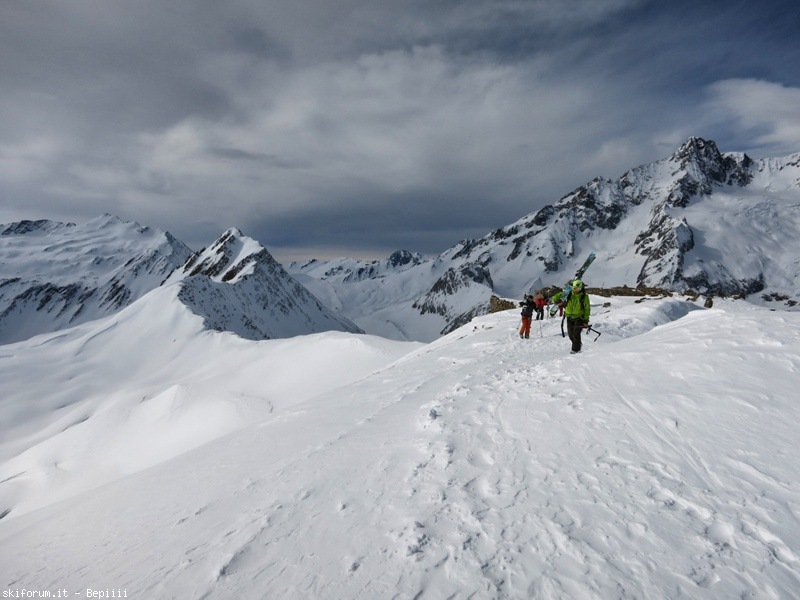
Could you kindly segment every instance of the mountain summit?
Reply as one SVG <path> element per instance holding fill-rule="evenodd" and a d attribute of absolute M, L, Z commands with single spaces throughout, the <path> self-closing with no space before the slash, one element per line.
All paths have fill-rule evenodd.
<path fill-rule="evenodd" d="M 332 312 L 296 281 L 276 262 L 266 249 L 253 239 L 243 235 L 239 229 L 231 228 L 209 247 L 194 254 L 166 280 L 165 285 L 178 282 L 181 287 L 177 297 L 196 314 L 203 317 L 206 328 L 222 331 L 230 331 L 246 339 L 284 338 L 304 334 L 328 331 L 363 333 L 357 326 Z"/>

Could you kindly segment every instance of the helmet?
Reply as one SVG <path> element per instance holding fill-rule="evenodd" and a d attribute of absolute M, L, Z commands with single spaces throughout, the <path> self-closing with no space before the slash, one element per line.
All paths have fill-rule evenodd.
<path fill-rule="evenodd" d="M 585 286 L 581 279 L 577 279 L 572 282 L 572 285 L 573 289 L 581 289 Z"/>

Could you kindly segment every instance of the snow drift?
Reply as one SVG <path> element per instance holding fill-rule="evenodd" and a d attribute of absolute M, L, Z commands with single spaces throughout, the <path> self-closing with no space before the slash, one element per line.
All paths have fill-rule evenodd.
<path fill-rule="evenodd" d="M 14 516 L 154 465 L 264 418 L 273 412 L 361 378 L 415 347 L 370 336 L 355 336 L 332 332 L 280 341 L 249 342 L 233 334 L 208 331 L 201 320 L 179 300 L 180 284 L 158 288 L 116 315 L 63 331 L 0 347 L 0 512 Z"/>

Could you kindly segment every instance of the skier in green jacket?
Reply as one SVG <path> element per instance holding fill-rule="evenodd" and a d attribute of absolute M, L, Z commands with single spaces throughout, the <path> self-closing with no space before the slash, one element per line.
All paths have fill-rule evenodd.
<path fill-rule="evenodd" d="M 563 308 L 567 322 L 567 331 L 572 344 L 572 348 L 571 353 L 577 353 L 581 351 L 582 344 L 581 335 L 582 330 L 589 327 L 590 313 L 590 304 L 588 295 L 585 290 L 584 284 L 580 279 L 576 279 L 572 284 L 572 290 Z"/>

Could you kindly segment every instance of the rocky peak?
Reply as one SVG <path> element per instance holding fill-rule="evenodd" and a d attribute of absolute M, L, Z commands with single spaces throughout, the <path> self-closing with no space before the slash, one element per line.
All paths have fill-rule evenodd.
<path fill-rule="evenodd" d="M 752 180 L 751 168 L 755 165 L 750 157 L 745 154 L 721 154 L 715 142 L 697 137 L 693 137 L 686 141 L 670 159 L 673 163 L 677 163 L 678 167 L 676 174 L 682 172 L 686 175 L 679 180 L 685 187 L 694 193 L 710 194 L 710 186 L 714 184 L 727 184 L 742 187 L 748 185 Z"/>
<path fill-rule="evenodd" d="M 193 255 L 180 270 L 165 283 L 179 282 L 178 299 L 193 312 L 202 317 L 208 329 L 233 332 L 241 337 L 254 340 L 287 337 L 331 330 L 361 332 L 359 328 L 322 305 L 313 295 L 286 272 L 260 243 L 242 234 L 240 230 L 233 228 L 228 230 L 208 248 Z"/>
<path fill-rule="evenodd" d="M 397 267 L 407 265 L 413 262 L 413 263 L 417 264 L 420 262 L 420 258 L 418 254 L 413 254 L 406 250 L 397 250 L 388 257 L 388 265 L 391 267 Z"/>
<path fill-rule="evenodd" d="M 232 280 L 243 273 L 245 268 L 255 263 L 257 258 L 268 254 L 260 244 L 251 238 L 244 236 L 238 228 L 230 228 L 206 249 L 202 249 L 189 257 L 180 272 L 174 274 L 170 281 L 199 275 L 225 282 Z"/>
<path fill-rule="evenodd" d="M 673 156 L 673 159 L 684 164 L 690 161 L 701 163 L 718 162 L 722 162 L 722 156 L 717 147 L 714 141 L 706 140 L 699 137 L 691 137 L 680 146 Z"/>
<path fill-rule="evenodd" d="M 23 220 L 21 221 L 12 223 L 5 225 L 0 233 L 0 235 L 27 235 L 32 234 L 44 235 L 68 227 L 75 227 L 74 223 L 66 223 L 48 220 Z"/>

